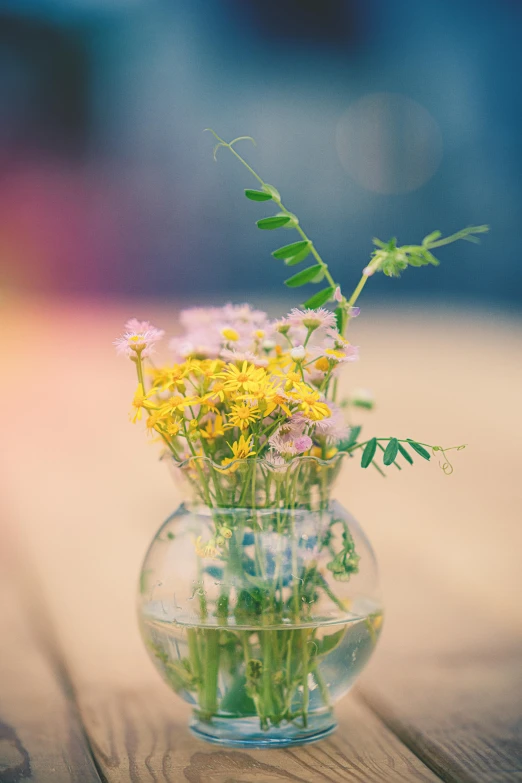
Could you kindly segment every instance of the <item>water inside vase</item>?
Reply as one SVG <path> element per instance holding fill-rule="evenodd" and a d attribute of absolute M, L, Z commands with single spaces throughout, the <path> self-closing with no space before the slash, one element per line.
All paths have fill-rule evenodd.
<path fill-rule="evenodd" d="M 379 607 L 367 605 L 365 614 L 347 614 L 340 620 L 281 626 L 185 625 L 176 621 L 166 621 L 161 618 L 161 611 L 144 613 L 141 618 L 142 632 L 150 654 L 171 688 L 193 706 L 200 722 L 223 718 L 256 718 L 262 731 L 293 725 L 305 730 L 315 714 L 326 711 L 349 690 L 372 654 L 382 626 L 382 612 Z"/>

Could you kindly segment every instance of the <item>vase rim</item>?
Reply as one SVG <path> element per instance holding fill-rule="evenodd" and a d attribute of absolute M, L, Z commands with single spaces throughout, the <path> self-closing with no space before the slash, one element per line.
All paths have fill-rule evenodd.
<path fill-rule="evenodd" d="M 279 472 L 283 472 L 293 467 L 305 464 L 315 464 L 324 467 L 331 467 L 335 465 L 344 457 L 349 456 L 349 452 L 343 451 L 338 451 L 332 456 L 326 459 L 312 455 L 297 455 L 290 458 L 282 464 L 275 464 L 272 460 L 262 457 L 239 458 L 231 461 L 226 466 L 213 460 L 205 455 L 191 455 L 182 460 L 178 460 L 169 452 L 164 452 L 159 459 L 168 461 L 178 468 L 190 467 L 196 462 L 207 466 L 216 470 L 221 473 L 230 472 L 231 468 L 237 469 L 239 467 L 253 464 L 263 466 L 275 473 Z"/>

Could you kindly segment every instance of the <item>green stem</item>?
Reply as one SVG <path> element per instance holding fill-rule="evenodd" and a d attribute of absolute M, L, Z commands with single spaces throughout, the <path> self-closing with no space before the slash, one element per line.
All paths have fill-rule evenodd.
<path fill-rule="evenodd" d="M 146 394 L 146 391 L 144 379 L 142 362 L 140 353 L 137 353 L 135 361 L 136 365 L 138 380 L 141 385 L 143 389 L 143 393 Z"/>
<path fill-rule="evenodd" d="M 312 668 L 314 678 L 317 683 L 318 684 L 323 702 L 326 707 L 331 707 L 330 697 L 329 693 L 328 688 L 320 671 L 317 662 L 315 662 Z"/>
<path fill-rule="evenodd" d="M 201 707 L 203 714 L 206 719 L 210 719 L 217 710 L 217 692 L 219 665 L 219 633 L 217 629 L 212 628 L 204 631 L 206 640 L 204 682 L 203 697 Z"/>
<path fill-rule="evenodd" d="M 302 682 L 303 692 L 302 709 L 303 727 L 306 728 L 308 724 L 309 692 L 308 676 L 309 672 L 309 661 L 308 638 L 309 631 L 307 628 L 303 633 L 302 664 Z"/>
<path fill-rule="evenodd" d="M 198 697 L 198 705 L 202 704 L 203 692 L 203 684 L 202 669 L 198 643 L 197 632 L 195 628 L 189 628 L 187 631 L 187 635 L 189 658 L 191 670 L 196 680 Z"/>
<path fill-rule="evenodd" d="M 346 309 L 349 311 L 351 307 L 353 307 L 358 299 L 358 298 L 367 282 L 369 275 L 363 274 L 358 284 L 354 290 L 351 296 L 347 302 Z"/>
<path fill-rule="evenodd" d="M 263 713 L 265 717 L 272 717 L 274 712 L 272 698 L 272 651 L 272 646 L 273 642 L 271 636 L 271 632 L 267 630 L 260 631 L 263 661 L 262 682 L 262 689 Z"/>
<path fill-rule="evenodd" d="M 313 243 L 297 222 L 295 228 L 303 240 L 307 241 L 310 245 L 310 250 L 316 261 L 321 266 L 325 278 L 331 287 L 336 288 L 337 284 L 334 280 L 327 265 L 318 252 Z M 208 129 L 218 141 L 220 145 L 229 149 L 242 165 L 248 170 L 261 186 L 262 188 L 266 188 L 266 183 L 234 148 L 233 145 L 238 139 L 228 143 L 223 140 L 212 129 Z M 288 215 L 292 216 L 292 214 L 275 195 L 272 195 L 272 199 L 282 212 Z"/>

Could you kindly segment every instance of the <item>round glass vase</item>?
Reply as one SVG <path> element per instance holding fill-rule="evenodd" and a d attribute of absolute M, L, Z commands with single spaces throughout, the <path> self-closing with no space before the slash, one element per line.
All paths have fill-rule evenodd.
<path fill-rule="evenodd" d="M 288 462 L 253 459 L 237 460 L 224 468 L 200 456 L 181 463 L 170 462 L 177 476 L 183 476 L 191 495 L 163 525 L 154 538 L 142 566 L 139 595 L 139 618 L 142 635 L 151 657 L 167 684 L 193 708 L 192 731 L 205 740 L 229 746 L 280 747 L 317 741 L 335 730 L 334 704 L 349 691 L 374 650 L 383 623 L 376 563 L 370 544 L 357 522 L 337 501 L 330 499 L 331 486 L 341 467 L 342 454 L 327 460 L 299 456 Z"/>

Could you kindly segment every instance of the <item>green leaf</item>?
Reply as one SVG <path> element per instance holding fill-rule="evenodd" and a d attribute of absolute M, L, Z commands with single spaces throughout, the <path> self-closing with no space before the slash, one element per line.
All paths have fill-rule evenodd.
<path fill-rule="evenodd" d="M 399 452 L 406 461 L 411 465 L 413 465 L 413 460 L 411 456 L 404 446 L 400 443 L 398 443 L 398 448 Z"/>
<path fill-rule="evenodd" d="M 374 400 L 356 399 L 352 399 L 351 404 L 356 407 L 366 410 L 373 410 L 375 406 Z"/>
<path fill-rule="evenodd" d="M 388 245 L 377 238 L 373 238 L 372 240 L 373 244 L 382 249 L 386 249 Z"/>
<path fill-rule="evenodd" d="M 341 335 L 344 331 L 345 322 L 346 318 L 346 314 L 345 310 L 341 307 L 337 307 L 334 312 L 335 317 L 336 319 L 337 329 Z"/>
<path fill-rule="evenodd" d="M 319 271 L 322 271 L 322 267 L 319 263 L 303 270 L 285 281 L 285 285 L 289 287 L 298 287 L 310 282 L 316 277 Z"/>
<path fill-rule="evenodd" d="M 311 247 L 308 245 L 295 255 L 289 258 L 286 258 L 284 262 L 287 266 L 292 266 L 302 262 L 309 255 Z"/>
<path fill-rule="evenodd" d="M 308 300 L 304 304 L 305 308 L 315 309 L 321 307 L 329 301 L 334 291 L 334 287 L 329 287 L 320 291 L 315 294 Z"/>
<path fill-rule="evenodd" d="M 296 227 L 300 223 L 297 217 L 294 213 L 286 212 L 280 212 L 276 214 L 276 217 L 288 217 L 288 222 L 283 226 L 287 229 L 291 229 Z"/>
<path fill-rule="evenodd" d="M 425 249 L 422 252 L 422 254 L 427 263 L 431 264 L 434 266 L 438 266 L 441 264 L 438 260 L 429 250 Z"/>
<path fill-rule="evenodd" d="M 341 442 L 338 446 L 338 451 L 346 451 L 348 450 L 357 443 L 357 440 L 362 428 L 361 426 L 355 426 L 350 429 L 349 437 Z"/>
<path fill-rule="evenodd" d="M 398 441 L 396 438 L 392 438 L 389 442 L 384 452 L 383 459 L 384 465 L 388 466 L 392 464 L 395 460 L 397 456 L 398 450 Z"/>
<path fill-rule="evenodd" d="M 291 220 L 290 216 L 284 215 L 276 215 L 276 216 L 265 218 L 257 221 L 256 225 L 259 229 L 266 230 L 273 230 L 287 225 Z"/>
<path fill-rule="evenodd" d="M 437 230 L 431 233 L 425 237 L 424 238 L 422 242 L 423 245 L 426 246 L 430 244 L 432 242 L 438 239 L 442 236 L 442 232 Z"/>
<path fill-rule="evenodd" d="M 377 445 L 377 438 L 373 438 L 369 440 L 364 449 L 361 459 L 361 467 L 366 468 L 370 465 L 372 461 L 376 451 Z"/>
<path fill-rule="evenodd" d="M 244 193 L 247 198 L 253 201 L 261 202 L 271 200 L 272 196 L 266 192 L 255 190 L 249 189 L 245 189 Z"/>
<path fill-rule="evenodd" d="M 375 460 L 372 460 L 371 465 L 372 463 L 372 465 L 382 477 L 386 478 L 386 473 L 383 471 Z"/>
<path fill-rule="evenodd" d="M 247 682 L 246 677 L 244 675 L 234 678 L 231 686 L 226 692 L 219 706 L 227 713 L 234 716 L 256 715 L 256 710 L 255 705 L 252 699 L 246 689 Z"/>
<path fill-rule="evenodd" d="M 411 448 L 426 460 L 430 460 L 431 456 L 427 450 L 423 446 L 417 442 L 410 439 L 406 439 Z"/>
<path fill-rule="evenodd" d="M 272 257 L 279 259 L 285 259 L 294 257 L 307 247 L 311 247 L 311 242 L 307 240 L 301 240 L 296 242 L 286 245 L 272 252 Z"/>
<path fill-rule="evenodd" d="M 263 187 L 263 191 L 267 193 L 270 197 L 280 202 L 281 198 L 279 191 L 275 188 L 275 187 L 271 185 L 266 183 Z"/>
<path fill-rule="evenodd" d="M 324 656 L 331 652 L 339 643 L 342 639 L 346 631 L 345 627 L 340 629 L 341 630 L 323 637 L 322 640 L 315 640 L 315 644 L 317 645 L 317 656 Z"/>

